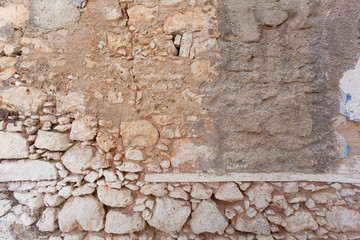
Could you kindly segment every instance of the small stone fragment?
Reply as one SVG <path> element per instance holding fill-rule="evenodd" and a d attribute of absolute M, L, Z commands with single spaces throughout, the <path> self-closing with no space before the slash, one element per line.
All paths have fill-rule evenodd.
<path fill-rule="evenodd" d="M 143 154 L 141 150 L 131 149 L 129 149 L 125 151 L 125 158 L 131 160 L 141 161 L 145 159 L 144 158 Z"/>
<path fill-rule="evenodd" d="M 57 209 L 55 208 L 48 208 L 44 210 L 40 219 L 36 224 L 39 230 L 43 232 L 54 232 L 57 227 L 56 221 L 57 219 Z"/>
<path fill-rule="evenodd" d="M 94 119 L 89 117 L 86 117 L 75 120 L 72 124 L 72 128 L 70 134 L 70 139 L 74 140 L 83 141 L 89 141 L 94 139 L 97 133 L 97 129 L 93 127 L 97 125 Z"/>
<path fill-rule="evenodd" d="M 305 230 L 314 230 L 318 229 L 318 225 L 317 223 L 310 213 L 306 211 L 296 211 L 292 216 L 288 217 L 285 218 L 286 223 L 287 223 L 285 227 L 286 230 L 293 233 Z"/>
<path fill-rule="evenodd" d="M 192 44 L 192 34 L 190 33 L 184 33 L 182 37 L 181 42 L 179 56 L 188 58 L 190 53 L 190 49 Z"/>
<path fill-rule="evenodd" d="M 138 120 L 140 121 L 126 122 L 122 122 L 121 125 L 121 135 L 123 139 L 123 142 L 125 146 L 136 146 L 143 147 L 152 146 L 156 144 L 158 140 L 159 136 L 159 134 L 156 128 L 149 122 L 145 120 Z"/>
<path fill-rule="evenodd" d="M 117 141 L 115 138 L 108 133 L 104 131 L 99 131 L 96 138 L 96 141 L 99 147 L 106 152 L 108 152 L 112 149 L 116 147 Z"/>
<path fill-rule="evenodd" d="M 230 182 L 223 185 L 218 189 L 216 190 L 215 194 L 215 198 L 223 201 L 232 202 L 238 201 L 243 199 L 243 196 L 241 192 L 235 183 Z"/>
<path fill-rule="evenodd" d="M 168 193 L 167 188 L 167 184 L 165 183 L 161 183 L 157 184 L 147 184 L 142 187 L 140 191 L 142 194 L 147 195 L 153 195 L 158 197 L 163 196 L 164 196 Z"/>
<path fill-rule="evenodd" d="M 193 198 L 200 199 L 209 199 L 211 196 L 213 192 L 214 191 L 210 188 L 206 188 L 203 184 L 199 183 L 195 183 L 192 187 L 191 193 L 190 194 Z"/>
<path fill-rule="evenodd" d="M 140 165 L 136 163 L 132 162 L 126 162 L 122 163 L 119 167 L 117 167 L 120 171 L 129 172 L 141 172 L 143 169 L 144 168 Z"/>
<path fill-rule="evenodd" d="M 115 207 L 125 207 L 129 205 L 133 202 L 133 198 L 129 189 L 120 189 L 122 190 L 113 189 L 107 186 L 98 186 L 97 189 L 97 195 L 100 201 L 104 204 L 108 206 Z"/>
<path fill-rule="evenodd" d="M 244 215 L 239 216 L 234 220 L 233 225 L 235 229 L 242 232 L 246 232 L 258 234 L 269 235 L 270 233 L 270 227 L 269 223 L 265 217 L 261 214 L 259 212 L 254 218 L 250 218 L 243 214 Z"/>
<path fill-rule="evenodd" d="M 270 184 L 266 183 L 259 183 L 261 184 L 254 185 L 247 190 L 246 193 L 248 196 L 251 203 L 255 205 L 256 209 L 261 212 L 269 205 L 269 203 L 272 199 L 272 198 L 271 194 L 274 189 Z"/>
<path fill-rule="evenodd" d="M 62 133 L 54 132 L 39 130 L 38 133 L 35 143 L 35 147 L 45 149 L 52 151 L 64 151 L 68 149 L 70 144 L 70 138 L 69 140 L 68 134 Z"/>

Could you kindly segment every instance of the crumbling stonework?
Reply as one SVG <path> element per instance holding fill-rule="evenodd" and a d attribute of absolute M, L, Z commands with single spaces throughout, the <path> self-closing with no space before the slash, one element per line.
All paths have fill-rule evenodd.
<path fill-rule="evenodd" d="M 0 239 L 87 239 L 180 239 L 357 239 L 360 235 L 360 160 L 356 97 L 358 68 L 354 69 L 358 47 L 358 15 L 360 4 L 356 1 L 338 1 L 188 0 L 54 0 L 10 0 L 0 2 Z M 257 179 L 231 180 L 231 172 L 254 172 L 259 174 Z M 340 111 L 338 86 L 340 81 L 342 98 Z M 190 173 L 178 181 L 175 174 Z M 227 180 L 215 180 L 223 173 Z M 268 172 L 269 180 L 258 172 Z M 293 171 L 313 174 L 301 175 Z"/>

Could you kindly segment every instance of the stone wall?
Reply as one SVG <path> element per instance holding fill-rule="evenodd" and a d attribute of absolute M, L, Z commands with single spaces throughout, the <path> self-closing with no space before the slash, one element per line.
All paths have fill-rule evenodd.
<path fill-rule="evenodd" d="M 358 47 L 358 1 L 299 1 L 225 0 L 219 1 L 197 0 L 53 0 L 8 0 L 0 3 L 0 239 L 229 239 L 360 239 L 360 156 L 358 96 L 359 63 L 355 69 Z M 258 172 L 256 180 L 249 178 L 232 179 L 230 172 Z M 270 179 L 263 178 L 260 172 L 269 172 Z M 189 173 L 190 179 L 176 174 Z M 216 180 L 215 173 L 227 180 Z M 150 180 L 156 172 L 158 180 Z M 171 180 L 161 180 L 166 174 Z"/>

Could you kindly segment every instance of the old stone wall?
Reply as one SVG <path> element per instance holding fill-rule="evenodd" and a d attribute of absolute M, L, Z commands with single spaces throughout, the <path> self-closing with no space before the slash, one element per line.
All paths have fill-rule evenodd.
<path fill-rule="evenodd" d="M 359 29 L 358 24 L 360 5 L 358 1 L 276 0 L 88 0 L 7 0 L 0 3 L 0 239 L 92 239 L 310 239 L 360 239 L 360 189 L 359 88 L 360 66 L 357 62 Z M 251 173 L 256 175 L 236 175 L 236 172 Z"/>

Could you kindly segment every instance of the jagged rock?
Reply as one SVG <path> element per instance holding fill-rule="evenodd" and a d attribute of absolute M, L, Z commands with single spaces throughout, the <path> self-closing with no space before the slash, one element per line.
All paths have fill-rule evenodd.
<path fill-rule="evenodd" d="M 52 151 L 64 151 L 68 149 L 70 144 L 70 140 L 68 136 L 68 134 L 55 132 L 39 130 L 37 136 L 35 143 L 36 148 L 46 149 Z"/>
<path fill-rule="evenodd" d="M 271 194 L 274 189 L 270 184 L 266 183 L 259 183 L 261 184 L 254 185 L 249 188 L 246 192 L 246 195 L 248 195 L 250 202 L 255 205 L 256 209 L 261 212 L 269 205 L 269 203 L 272 199 L 272 198 Z"/>
<path fill-rule="evenodd" d="M 286 11 L 269 9 L 263 8 L 259 8 L 256 12 L 257 19 L 261 22 L 260 23 L 266 26 L 278 26 L 282 24 L 288 17 L 288 13 Z"/>
<path fill-rule="evenodd" d="M 53 232 L 57 227 L 56 221 L 57 219 L 57 209 L 55 208 L 48 208 L 44 210 L 40 219 L 36 224 L 39 230 L 43 232 Z"/>
<path fill-rule="evenodd" d="M 161 136 L 164 138 L 180 138 L 182 136 L 180 127 L 176 125 L 169 125 L 171 126 L 167 126 L 163 127 L 163 128 L 161 132 Z"/>
<path fill-rule="evenodd" d="M 243 199 L 243 196 L 241 192 L 235 183 L 230 182 L 223 185 L 218 189 L 217 190 L 215 194 L 215 198 L 221 200 L 225 201 L 232 202 L 238 201 Z"/>
<path fill-rule="evenodd" d="M 8 110 L 15 110 L 23 112 L 37 112 L 40 108 L 46 101 L 46 96 L 41 90 L 29 87 L 24 87 L 15 87 L 8 89 L 0 91 L 1 105 L 5 106 Z"/>
<path fill-rule="evenodd" d="M 191 218 L 190 223 L 191 228 L 195 234 L 198 234 L 206 232 L 223 234 L 225 230 L 228 225 L 228 221 L 218 209 L 215 202 L 203 200 L 197 207 L 193 213 Z"/>
<path fill-rule="evenodd" d="M 0 131 L 0 159 L 14 159 L 27 158 L 29 155 L 29 147 L 26 139 L 19 133 L 12 133 Z"/>
<path fill-rule="evenodd" d="M 286 224 L 285 229 L 288 231 L 293 233 L 305 230 L 314 230 L 318 229 L 318 225 L 316 221 L 315 221 L 310 213 L 306 211 L 298 211 L 293 214 L 293 215 L 289 217 L 285 217 Z"/>
<path fill-rule="evenodd" d="M 125 146 L 137 146 L 141 147 L 152 146 L 156 144 L 158 140 L 159 136 L 158 130 L 149 122 L 145 120 L 138 120 L 140 121 L 126 122 L 122 122 L 121 125 L 120 129 L 123 142 Z"/>
<path fill-rule="evenodd" d="M 270 233 L 270 227 L 269 223 L 265 217 L 262 214 L 258 213 L 254 218 L 250 218 L 244 214 L 240 216 L 236 217 L 236 218 L 233 223 L 233 227 L 237 230 L 242 232 L 246 232 L 258 234 L 269 235 Z"/>
<path fill-rule="evenodd" d="M 119 190 L 110 188 L 111 187 L 103 186 L 98 186 L 97 189 L 97 195 L 100 201 L 104 204 L 108 206 L 115 207 L 124 207 L 130 205 L 133 201 L 132 194 L 131 196 L 131 191 L 128 189 L 123 189 Z"/>
<path fill-rule="evenodd" d="M 104 131 L 99 131 L 96 138 L 96 141 L 99 147 L 106 152 L 108 152 L 112 149 L 116 147 L 117 141 L 115 138 L 108 133 Z"/>
<path fill-rule="evenodd" d="M 132 162 L 124 162 L 118 167 L 117 167 L 120 171 L 129 172 L 141 172 L 143 169 L 144 168 L 140 165 L 136 163 Z"/>
<path fill-rule="evenodd" d="M 146 226 L 145 222 L 142 218 L 139 212 L 135 212 L 127 213 L 123 211 L 119 210 L 111 210 L 107 213 L 106 217 L 105 232 L 109 233 L 122 234 L 130 233 L 144 230 Z"/>
<path fill-rule="evenodd" d="M 103 206 L 97 199 L 92 196 L 85 196 L 81 197 L 72 197 L 67 201 L 58 215 L 59 227 L 62 232 L 70 232 L 76 230 L 95 231 L 99 231 L 104 228 L 104 223 L 105 211 Z"/>
<path fill-rule="evenodd" d="M 46 193 L 44 197 L 44 202 L 46 206 L 51 207 L 55 207 L 60 205 L 61 204 L 65 201 L 65 199 L 57 194 Z"/>
<path fill-rule="evenodd" d="M 95 191 L 95 187 L 90 184 L 86 184 L 84 185 L 77 187 L 79 188 L 74 189 L 74 191 L 72 193 L 73 196 L 78 196 L 91 194 Z"/>
<path fill-rule="evenodd" d="M 355 231 L 353 232 L 359 231 L 360 227 L 360 212 L 355 210 L 353 210 L 340 206 L 334 206 L 329 209 L 326 213 L 325 217 L 326 221 L 326 225 L 325 226 L 327 230 L 337 232 L 350 232 Z"/>
<path fill-rule="evenodd" d="M 167 184 L 165 183 L 160 183 L 158 184 L 147 184 L 142 187 L 140 191 L 142 194 L 147 195 L 153 195 L 159 197 L 164 196 L 168 193 L 167 188 Z"/>
<path fill-rule="evenodd" d="M 102 156 L 100 154 L 94 147 L 88 146 L 82 146 L 81 144 L 77 144 L 65 152 L 65 153 L 61 158 L 62 162 L 67 169 L 74 173 L 83 173 L 87 169 L 97 169 L 106 168 L 110 166 L 109 160 Z"/>
<path fill-rule="evenodd" d="M 3 27 L 7 24 L 11 23 L 22 28 L 29 16 L 29 12 L 27 7 L 23 6 L 24 5 L 10 3 L 0 8 L 0 27 Z"/>
<path fill-rule="evenodd" d="M 317 192 L 313 194 L 312 193 L 312 198 L 315 202 L 316 203 L 323 203 L 334 202 L 340 199 L 341 197 L 338 193 L 322 192 Z"/>
<path fill-rule="evenodd" d="M 44 199 L 43 195 L 35 190 L 32 190 L 28 192 L 19 193 L 21 192 L 14 192 L 13 196 L 18 202 L 29 207 L 30 210 L 32 215 L 36 215 L 39 210 L 44 206 Z"/>
<path fill-rule="evenodd" d="M 83 141 L 89 141 L 94 139 L 97 133 L 97 129 L 95 128 L 96 124 L 96 120 L 90 117 L 83 117 L 75 120 L 72 124 L 72 128 L 70 134 L 70 139 L 74 140 Z"/>
<path fill-rule="evenodd" d="M 212 196 L 213 190 L 210 188 L 206 188 L 203 184 L 199 183 L 195 183 L 192 187 L 192 189 L 190 194 L 193 198 L 200 199 L 208 199 Z"/>
<path fill-rule="evenodd" d="M 125 48 L 130 45 L 129 44 L 131 40 L 131 34 L 129 31 L 127 34 L 123 34 L 121 35 L 110 32 L 108 32 L 107 35 L 107 40 L 109 48 L 111 51 L 116 52 L 120 49 L 118 48 Z M 113 99 L 112 103 L 119 102 L 119 95 L 117 98 L 116 95 L 118 93 L 113 92 L 109 92 L 112 94 L 108 94 L 114 97 L 110 97 L 108 98 Z"/>
<path fill-rule="evenodd" d="M 57 170 L 55 166 L 51 163 L 46 161 L 36 160 L 30 160 L 8 161 L 3 160 L 0 164 L 0 182 L 21 181 L 30 181 L 51 180 L 57 178 Z"/>
<path fill-rule="evenodd" d="M 186 201 L 181 200 L 177 200 L 170 198 L 166 197 L 156 198 L 156 205 L 151 218 L 148 222 L 150 226 L 152 226 L 164 232 L 169 233 L 180 231 L 183 226 L 187 220 L 191 212 L 190 204 Z"/>
<path fill-rule="evenodd" d="M 84 106 L 87 100 L 84 94 L 77 92 L 72 92 L 66 95 L 59 95 L 57 98 L 57 110 L 59 113 L 72 112 L 84 112 L 85 110 L 85 106 Z"/>
<path fill-rule="evenodd" d="M 148 22 L 154 20 L 155 18 L 155 14 L 158 10 L 158 7 L 149 8 L 144 5 L 135 5 L 127 10 L 128 16 L 129 16 L 129 20 L 128 24 L 131 25 L 139 22 L 142 23 Z"/>
<path fill-rule="evenodd" d="M 4 216 L 12 207 L 11 200 L 7 199 L 3 199 L 1 200 L 0 201 L 0 217 Z"/>
<path fill-rule="evenodd" d="M 172 191 L 171 191 L 169 195 L 173 198 L 178 199 L 188 200 L 189 196 L 187 192 L 180 187 L 174 187 L 176 188 Z"/>

